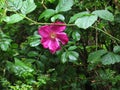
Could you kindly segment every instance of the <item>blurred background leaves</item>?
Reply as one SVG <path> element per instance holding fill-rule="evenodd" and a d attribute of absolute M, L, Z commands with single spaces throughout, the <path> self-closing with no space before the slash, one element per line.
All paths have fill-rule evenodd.
<path fill-rule="evenodd" d="M 119 36 L 120 30 L 120 21 L 119 23 L 120 17 L 120 8 L 119 10 L 120 2 L 117 0 L 58 0 L 0 0 L 0 62 L 0 89 L 3 90 L 103 90 L 119 90 L 120 88 L 120 43 L 120 34 Z M 43 47 L 40 43 L 41 36 L 37 34 L 38 27 L 46 23 L 54 22 L 59 20 L 64 22 L 68 25 L 65 31 L 69 37 L 69 41 L 67 45 L 63 46 L 60 51 L 55 54 L 51 54 L 48 50 L 43 48 Z"/>

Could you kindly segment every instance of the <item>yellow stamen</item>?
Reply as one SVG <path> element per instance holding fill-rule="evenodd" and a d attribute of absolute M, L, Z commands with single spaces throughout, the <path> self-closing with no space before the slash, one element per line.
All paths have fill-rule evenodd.
<path fill-rule="evenodd" d="M 51 33 L 50 36 L 52 39 L 56 38 L 56 34 L 55 33 Z"/>

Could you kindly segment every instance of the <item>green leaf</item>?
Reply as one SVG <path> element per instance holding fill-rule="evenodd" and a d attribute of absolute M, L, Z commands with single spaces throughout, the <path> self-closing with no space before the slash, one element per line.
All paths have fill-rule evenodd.
<path fill-rule="evenodd" d="M 27 14 L 33 11 L 34 9 L 35 11 L 36 6 L 34 2 L 34 0 L 27 0 L 23 2 L 23 5 L 21 9 L 22 14 Z"/>
<path fill-rule="evenodd" d="M 116 53 L 120 52 L 120 46 L 116 46 L 113 48 L 113 52 Z"/>
<path fill-rule="evenodd" d="M 0 46 L 3 51 L 7 51 L 8 47 L 9 49 L 10 42 L 9 41 L 5 41 L 5 42 L 0 43 Z"/>
<path fill-rule="evenodd" d="M 16 11 L 20 9 L 22 6 L 23 1 L 21 0 L 7 0 L 7 2 L 8 10 L 12 11 Z"/>
<path fill-rule="evenodd" d="M 98 16 L 102 19 L 110 21 L 114 21 L 114 17 L 112 13 L 107 10 L 97 10 L 91 13 L 94 14 Z"/>
<path fill-rule="evenodd" d="M 4 4 L 5 4 L 5 0 L 0 0 L 0 9 L 3 8 Z"/>
<path fill-rule="evenodd" d="M 45 66 L 44 67 L 44 63 L 40 62 L 42 61 L 36 60 L 35 61 L 38 69 L 39 67 L 41 71 L 44 70 Z"/>
<path fill-rule="evenodd" d="M 14 69 L 13 71 L 14 67 L 13 69 L 14 64 L 12 62 L 8 61 L 7 60 L 6 65 L 7 70 L 12 71 L 13 73 Z"/>
<path fill-rule="evenodd" d="M 12 40 L 7 38 L 2 38 L 0 42 L 0 47 L 3 51 L 7 51 L 9 47 Z"/>
<path fill-rule="evenodd" d="M 13 63 L 9 61 L 7 61 L 7 67 L 8 71 L 15 73 L 15 75 L 19 76 L 20 77 L 25 77 L 32 76 L 32 74 L 34 70 L 30 67 L 27 65 L 22 61 L 16 58 L 15 59 L 15 63 Z"/>
<path fill-rule="evenodd" d="M 78 47 L 76 46 L 71 46 L 67 49 L 70 50 L 74 50 Z"/>
<path fill-rule="evenodd" d="M 9 38 L 10 37 L 3 33 L 3 31 L 0 29 L 0 39 L 3 38 L 4 39 L 4 38 Z M 1 41 L 1 40 L 0 41 Z"/>
<path fill-rule="evenodd" d="M 26 58 L 23 58 L 24 64 L 25 64 L 30 67 L 30 65 L 31 67 L 33 63 L 36 62 L 36 59 L 32 59 L 28 58 L 30 59 Z"/>
<path fill-rule="evenodd" d="M 36 40 L 30 43 L 31 48 L 32 47 L 35 47 L 39 45 L 40 44 L 40 40 Z"/>
<path fill-rule="evenodd" d="M 88 15 L 90 16 L 85 16 L 78 18 L 75 22 L 75 23 L 79 28 L 86 29 L 91 26 L 93 25 L 91 24 L 94 24 L 98 17 L 95 15 Z"/>
<path fill-rule="evenodd" d="M 30 76 L 28 75 L 34 71 L 34 70 L 28 66 L 23 62 L 20 60 L 16 58 L 15 59 L 15 68 L 13 69 L 17 70 L 13 72 L 16 72 L 17 71 L 16 75 L 23 76 L 23 77 Z M 19 72 L 18 73 L 18 71 L 19 71 Z"/>
<path fill-rule="evenodd" d="M 99 50 L 94 52 L 93 52 L 89 54 L 88 58 L 88 62 L 93 63 L 97 63 L 101 61 L 102 56 L 106 54 L 108 52 L 104 50 Z"/>
<path fill-rule="evenodd" d="M 2 22 L 6 16 L 6 12 L 5 9 L 0 9 L 0 22 Z"/>
<path fill-rule="evenodd" d="M 10 16 L 6 16 L 4 19 L 4 21 L 8 23 L 8 24 L 12 24 L 20 21 L 24 19 L 24 15 L 20 14 L 14 14 Z"/>
<path fill-rule="evenodd" d="M 59 12 L 66 11 L 70 10 L 73 5 L 74 1 L 72 0 L 59 0 L 59 2 L 56 8 L 56 12 Z"/>
<path fill-rule="evenodd" d="M 67 61 L 67 52 L 65 52 L 61 55 L 61 59 L 62 63 L 68 62 Z"/>
<path fill-rule="evenodd" d="M 68 55 L 70 63 L 71 62 L 73 62 L 77 60 L 79 56 L 79 54 L 78 53 L 74 51 L 70 51 Z"/>
<path fill-rule="evenodd" d="M 75 31 L 72 33 L 72 37 L 75 41 L 79 41 L 80 40 L 80 36 L 79 32 Z"/>
<path fill-rule="evenodd" d="M 39 20 L 43 18 L 46 20 L 48 19 L 55 14 L 55 10 L 51 9 L 47 9 L 43 12 L 42 13 L 39 17 Z"/>
<path fill-rule="evenodd" d="M 35 51 L 30 51 L 27 55 L 30 57 L 35 57 L 39 55 L 39 53 Z"/>
<path fill-rule="evenodd" d="M 36 34 L 35 35 L 28 37 L 28 41 L 31 47 L 35 47 L 39 45 L 40 43 L 40 35 Z"/>
<path fill-rule="evenodd" d="M 33 69 L 32 69 L 28 66 L 22 61 L 16 58 L 15 59 L 15 64 L 16 66 L 20 66 L 25 69 L 29 71 L 29 72 L 33 72 Z"/>
<path fill-rule="evenodd" d="M 54 0 L 47 0 L 51 3 L 54 3 L 56 1 Z"/>
<path fill-rule="evenodd" d="M 102 64 L 105 65 L 109 65 L 114 64 L 120 62 L 120 55 L 115 54 L 111 52 L 109 52 L 109 53 L 102 57 Z"/>
<path fill-rule="evenodd" d="M 71 23 L 78 19 L 78 18 L 89 15 L 89 12 L 85 11 L 83 12 L 81 12 L 73 15 L 70 19 L 69 23 Z"/>
<path fill-rule="evenodd" d="M 56 14 L 58 15 L 54 15 L 51 19 L 52 22 L 54 22 L 58 19 L 62 21 L 66 20 L 65 19 L 65 17 L 61 14 Z"/>

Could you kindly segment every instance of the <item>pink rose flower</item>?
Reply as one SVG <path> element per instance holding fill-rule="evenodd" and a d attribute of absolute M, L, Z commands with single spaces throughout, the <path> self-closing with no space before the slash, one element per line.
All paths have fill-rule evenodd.
<path fill-rule="evenodd" d="M 63 32 L 66 28 L 66 26 L 64 25 L 58 25 L 61 24 L 65 24 L 62 22 L 56 22 L 54 23 L 53 23 L 50 25 L 41 26 L 38 31 L 38 32 L 41 36 L 42 37 L 41 40 L 41 44 L 42 44 L 44 48 L 49 48 L 50 51 L 53 55 L 56 51 L 60 50 L 61 46 L 60 48 L 60 41 L 63 45 L 67 44 L 69 39 L 68 38 L 67 34 Z"/>

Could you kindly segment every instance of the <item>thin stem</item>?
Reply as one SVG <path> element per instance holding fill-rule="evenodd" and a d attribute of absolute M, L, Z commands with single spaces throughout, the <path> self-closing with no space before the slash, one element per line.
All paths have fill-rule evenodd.
<path fill-rule="evenodd" d="M 95 39 L 96 45 L 96 51 L 98 47 L 98 33 L 96 29 L 96 35 Z"/>
<path fill-rule="evenodd" d="M 44 3 L 44 0 L 42 0 L 42 2 L 41 3 L 44 8 L 47 9 L 47 8 Z"/>
<path fill-rule="evenodd" d="M 35 21 L 28 17 L 21 14 L 20 15 L 30 21 L 34 24 L 41 25 L 49 25 L 53 23 L 43 23 Z M 120 42 L 120 39 L 117 38 L 106 32 L 99 28 L 92 26 L 91 27 L 102 32 L 110 37 L 115 40 Z M 52 24 L 56 25 L 65 26 L 63 25 L 67 26 L 77 26 L 74 24 L 58 24 L 54 23 Z M 15 12 L 15 13 L 19 14 L 16 12 Z"/>
<path fill-rule="evenodd" d="M 115 40 L 120 42 L 120 39 L 117 38 L 106 32 L 99 28 L 92 26 L 91 27 L 102 32 L 107 35 L 111 38 Z"/>
<path fill-rule="evenodd" d="M 30 21 L 34 24 L 39 24 L 39 22 L 35 21 L 28 17 L 21 14 L 22 16 L 26 18 L 26 19 Z"/>
<path fill-rule="evenodd" d="M 43 23 L 35 21 L 28 17 L 21 14 L 20 15 L 30 21 L 34 24 L 41 25 L 49 25 L 53 23 Z M 58 25 L 62 26 L 66 25 L 64 26 L 75 26 L 75 24 L 58 24 L 54 23 L 54 25 Z"/>
<path fill-rule="evenodd" d="M 102 32 L 110 37 L 115 40 L 119 41 L 120 43 L 120 39 L 117 38 L 106 32 L 99 28 L 92 26 L 91 27 Z M 52 23 L 41 23 L 33 20 L 26 16 L 25 17 L 26 19 L 32 22 L 34 23 L 32 24 L 45 25 L 50 25 Z M 54 22 L 54 25 L 60 25 L 63 26 L 61 25 L 70 26 L 75 26 L 75 24 L 55 24 Z"/>

